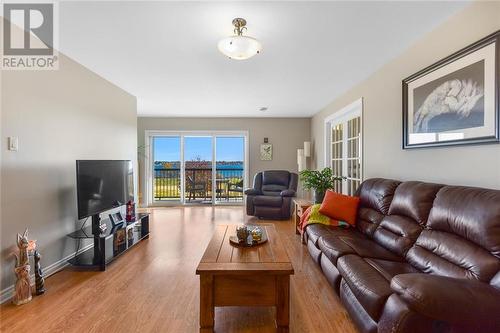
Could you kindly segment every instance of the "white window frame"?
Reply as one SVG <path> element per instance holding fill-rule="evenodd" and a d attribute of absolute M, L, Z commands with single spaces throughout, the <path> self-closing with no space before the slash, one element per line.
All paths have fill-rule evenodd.
<path fill-rule="evenodd" d="M 143 191 L 146 201 L 146 206 L 172 206 L 185 205 L 185 193 L 184 158 L 184 138 L 187 136 L 210 136 L 212 139 L 212 163 L 216 163 L 215 159 L 216 154 L 215 137 L 221 137 L 242 136 L 244 139 L 244 188 L 248 188 L 249 158 L 249 135 L 248 131 L 236 130 L 232 131 L 228 130 L 220 131 L 198 131 L 194 130 L 190 131 L 152 130 L 145 130 L 145 142 L 147 147 L 144 160 Z M 181 186 L 180 201 L 176 202 L 155 202 L 153 196 L 153 185 L 152 181 L 153 169 L 152 156 L 153 158 L 153 145 L 152 143 L 153 137 L 163 136 L 167 137 L 180 136 L 181 180 Z M 212 182 L 212 205 L 235 205 L 235 203 L 216 202 L 215 197 L 215 182 Z M 214 178 L 216 171 L 214 167 L 212 169 L 212 178 Z"/>
<path fill-rule="evenodd" d="M 348 162 L 347 155 L 347 139 L 348 133 L 346 124 L 350 120 L 357 117 L 360 117 L 360 150 L 359 154 L 361 170 L 360 175 L 361 182 L 364 180 L 364 160 L 363 153 L 364 149 L 363 130 L 363 97 L 355 101 L 329 116 L 324 119 L 324 167 L 332 167 L 331 162 L 331 151 L 332 147 L 331 140 L 332 127 L 340 123 L 344 124 L 343 129 L 343 144 L 342 149 L 343 153 L 342 162 L 342 174 L 347 175 Z M 342 193 L 347 193 L 347 182 L 343 181 L 342 184 Z"/>

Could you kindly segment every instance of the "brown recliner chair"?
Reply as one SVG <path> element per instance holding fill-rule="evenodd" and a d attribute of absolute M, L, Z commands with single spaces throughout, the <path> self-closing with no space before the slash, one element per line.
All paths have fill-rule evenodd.
<path fill-rule="evenodd" d="M 311 225 L 306 228 L 305 236 L 309 253 L 320 266 L 327 279 L 339 294 L 342 302 L 361 332 L 500 332 L 500 191 L 462 186 L 450 186 L 413 181 L 403 182 L 386 179 L 368 179 L 361 185 L 357 194 L 361 199 L 355 228 L 349 230 L 322 225 Z"/>
<path fill-rule="evenodd" d="M 247 197 L 246 207 L 248 215 L 255 216 L 260 218 L 279 219 L 288 219 L 291 214 L 291 201 L 296 193 L 298 181 L 298 174 L 280 170 L 271 170 L 257 173 L 254 178 L 253 188 L 245 190 Z"/>

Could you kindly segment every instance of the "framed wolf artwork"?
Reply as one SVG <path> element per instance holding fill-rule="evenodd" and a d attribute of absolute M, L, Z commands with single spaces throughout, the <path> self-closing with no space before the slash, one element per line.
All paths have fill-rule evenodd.
<path fill-rule="evenodd" d="M 403 149 L 413 148 L 500 142 L 499 127 L 500 47 L 500 30 L 419 72 L 403 80 Z"/>

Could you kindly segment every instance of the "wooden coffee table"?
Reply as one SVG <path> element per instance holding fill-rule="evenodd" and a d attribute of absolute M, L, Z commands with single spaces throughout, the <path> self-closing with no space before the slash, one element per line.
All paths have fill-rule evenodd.
<path fill-rule="evenodd" d="M 236 233 L 236 225 L 218 225 L 216 230 L 196 270 L 196 274 L 200 275 L 200 328 L 214 328 L 214 308 L 225 306 L 276 306 L 276 325 L 280 331 L 287 331 L 289 324 L 289 309 L 290 275 L 294 273 L 293 267 L 273 225 L 258 225 L 266 229 L 268 242 L 258 246 L 248 248 L 232 246 L 228 238 Z"/>

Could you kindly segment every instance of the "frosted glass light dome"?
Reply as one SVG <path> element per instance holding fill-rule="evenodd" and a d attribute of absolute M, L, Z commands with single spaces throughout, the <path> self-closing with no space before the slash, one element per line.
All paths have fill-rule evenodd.
<path fill-rule="evenodd" d="M 262 47 L 261 43 L 257 39 L 247 36 L 243 36 L 242 33 L 245 28 L 246 20 L 239 18 L 233 20 L 233 25 L 236 27 L 235 30 L 236 35 L 231 36 L 223 39 L 219 41 L 218 46 L 219 51 L 225 55 L 232 59 L 241 60 L 249 59 L 262 51 Z"/>
<path fill-rule="evenodd" d="M 219 41 L 218 46 L 219 51 L 225 55 L 232 59 L 243 60 L 248 59 L 261 52 L 262 46 L 260 42 L 254 38 L 246 36 L 232 36 L 223 39 Z"/>

